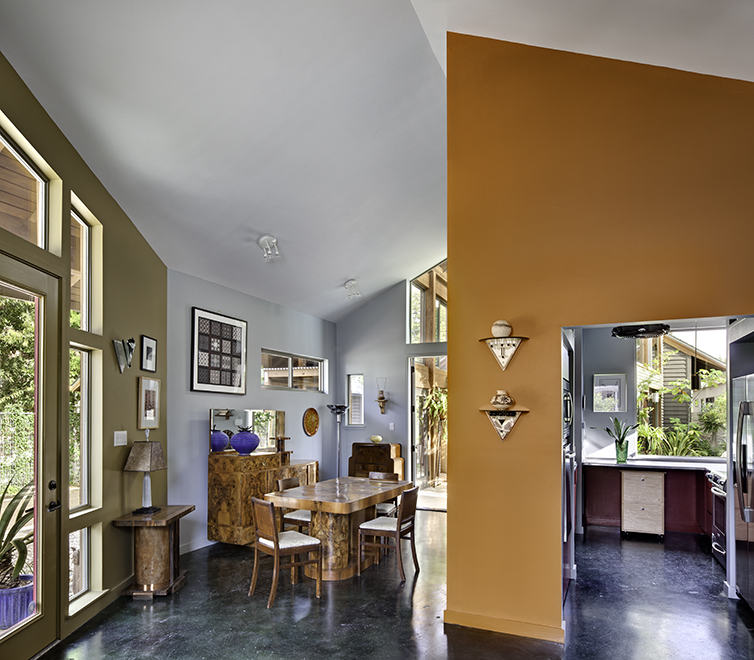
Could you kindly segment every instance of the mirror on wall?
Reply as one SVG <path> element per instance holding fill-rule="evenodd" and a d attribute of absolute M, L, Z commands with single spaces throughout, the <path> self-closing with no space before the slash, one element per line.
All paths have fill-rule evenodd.
<path fill-rule="evenodd" d="M 222 431 L 229 435 L 229 438 L 241 428 L 250 428 L 252 432 L 258 435 L 260 439 L 259 449 L 276 450 L 276 437 L 285 436 L 285 412 L 273 410 L 233 409 L 210 409 L 210 424 L 209 429 L 210 437 L 213 429 Z"/>

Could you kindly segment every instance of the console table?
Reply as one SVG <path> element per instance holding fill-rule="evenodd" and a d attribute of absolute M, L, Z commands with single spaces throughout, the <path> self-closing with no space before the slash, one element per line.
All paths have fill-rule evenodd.
<path fill-rule="evenodd" d="M 316 483 L 318 479 L 318 461 L 289 460 L 285 452 L 254 452 L 249 455 L 240 455 L 233 451 L 209 453 L 208 460 L 208 483 L 207 536 L 208 540 L 240 545 L 252 544 L 255 539 L 250 497 L 263 498 L 266 493 L 277 491 L 277 479 L 297 477 L 301 486 Z"/>
<path fill-rule="evenodd" d="M 182 517 L 195 510 L 195 505 L 169 505 L 152 514 L 129 514 L 113 520 L 115 527 L 134 527 L 134 583 L 123 592 L 124 595 L 131 595 L 136 599 L 153 599 L 154 595 L 161 596 L 167 595 L 179 589 L 186 580 L 186 570 L 181 571 L 179 565 L 179 522 Z"/>

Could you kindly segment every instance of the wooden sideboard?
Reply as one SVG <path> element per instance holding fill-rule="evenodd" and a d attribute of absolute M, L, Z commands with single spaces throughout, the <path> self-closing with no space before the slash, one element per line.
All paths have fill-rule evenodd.
<path fill-rule="evenodd" d="M 349 476 L 362 477 L 368 477 L 370 472 L 374 471 L 398 473 L 398 480 L 404 480 L 404 460 L 401 456 L 401 444 L 396 444 L 371 443 L 352 443 L 352 454 L 349 460 Z"/>
<path fill-rule="evenodd" d="M 250 500 L 252 496 L 262 499 L 266 493 L 277 491 L 277 479 L 297 476 L 301 485 L 316 483 L 319 479 L 318 461 L 289 461 L 287 453 L 261 453 L 242 456 L 232 451 L 209 453 L 208 460 L 208 488 L 207 533 L 209 540 L 240 545 L 245 545 L 254 542 L 254 526 Z"/>

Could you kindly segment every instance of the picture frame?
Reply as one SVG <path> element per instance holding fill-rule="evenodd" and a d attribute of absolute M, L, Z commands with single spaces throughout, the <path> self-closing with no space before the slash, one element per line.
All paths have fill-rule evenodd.
<path fill-rule="evenodd" d="M 192 344 L 191 367 L 191 391 L 197 391 L 244 395 L 246 391 L 247 345 L 247 321 L 241 320 L 192 306 Z"/>
<path fill-rule="evenodd" d="M 138 410 L 138 429 L 155 429 L 159 428 L 160 413 L 160 380 L 147 377 L 139 377 Z"/>
<path fill-rule="evenodd" d="M 627 381 L 626 374 L 594 374 L 593 381 L 593 412 L 605 412 L 609 413 L 622 412 L 626 412 L 627 400 Z"/>
<path fill-rule="evenodd" d="M 141 337 L 141 371 L 156 372 L 156 360 L 157 340 L 142 334 Z"/>

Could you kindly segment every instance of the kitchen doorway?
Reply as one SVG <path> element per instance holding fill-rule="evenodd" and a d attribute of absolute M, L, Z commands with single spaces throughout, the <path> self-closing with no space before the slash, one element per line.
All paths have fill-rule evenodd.
<path fill-rule="evenodd" d="M 412 466 L 414 482 L 419 488 L 418 509 L 447 511 L 447 455 L 448 445 L 447 422 L 447 356 L 410 357 L 412 429 Z"/>

